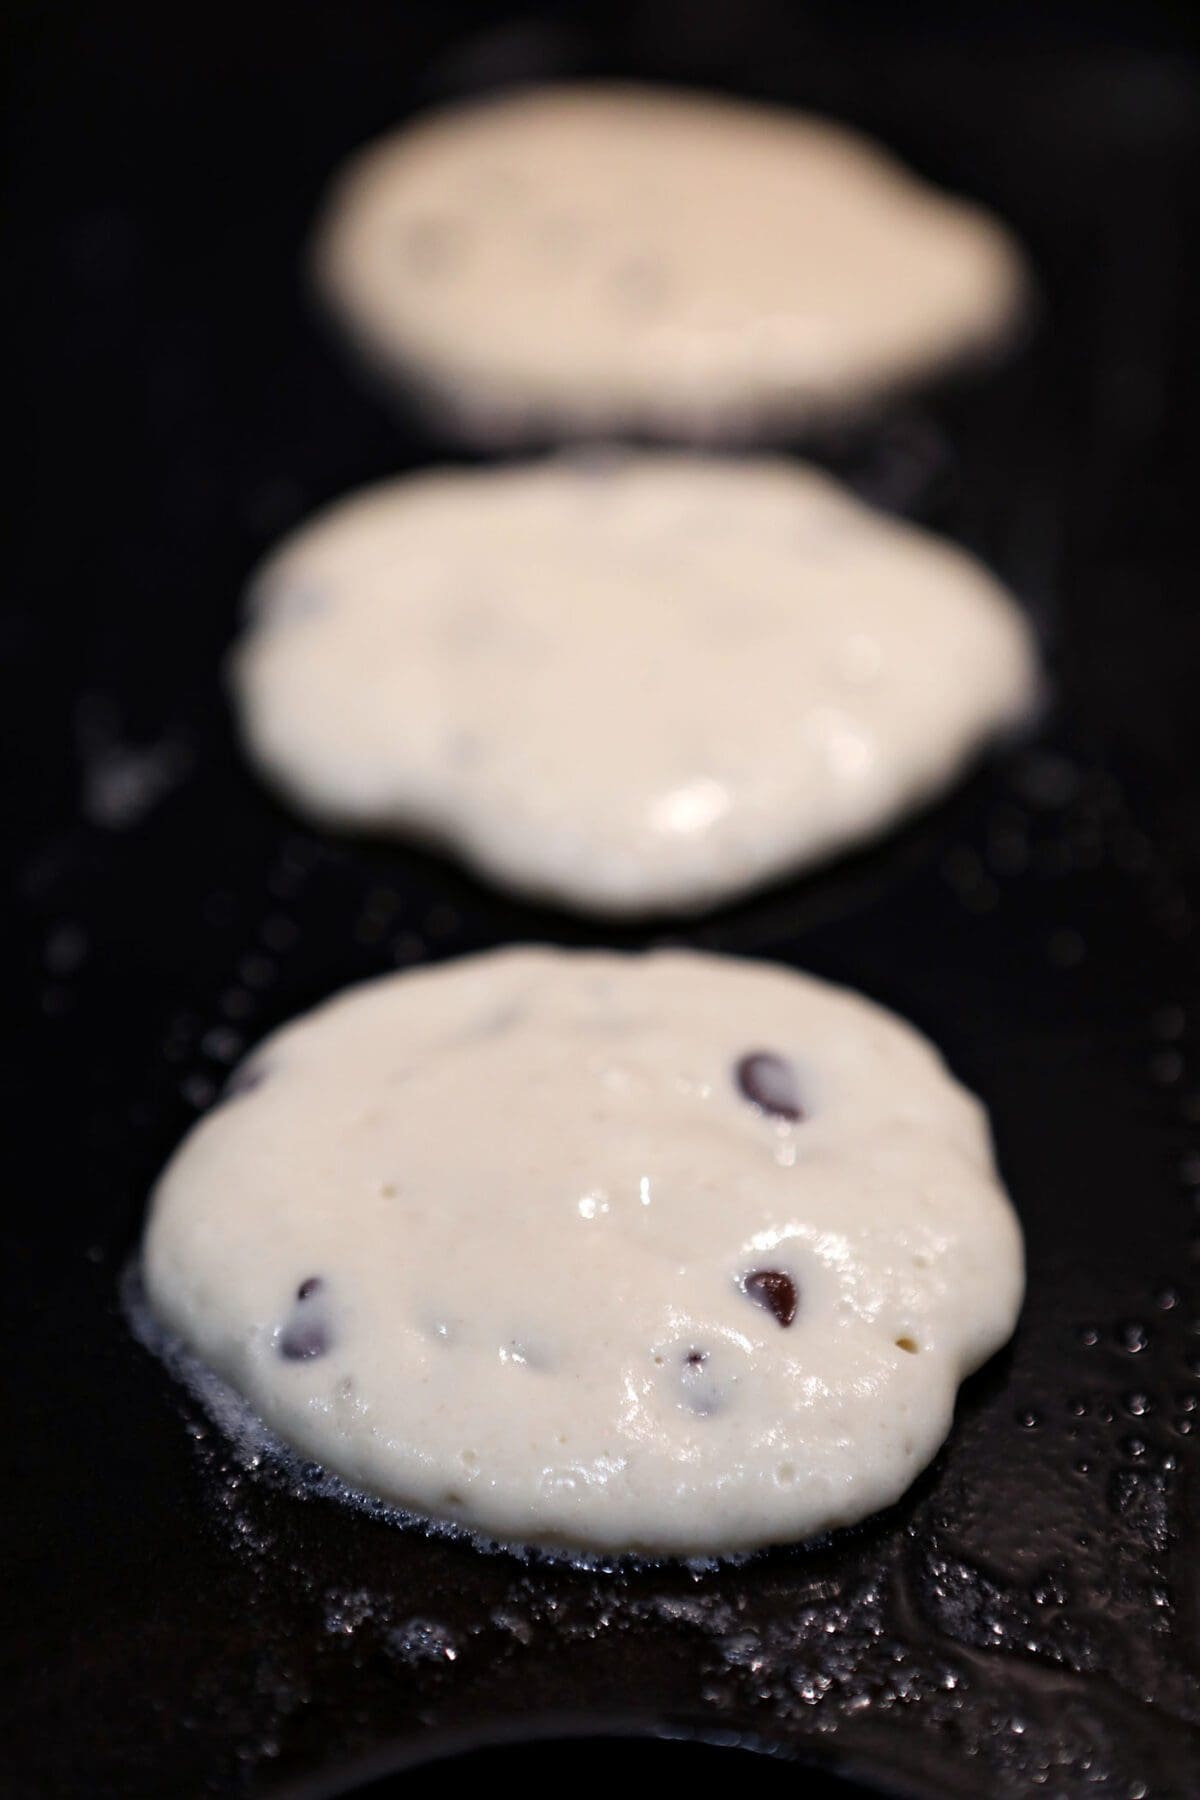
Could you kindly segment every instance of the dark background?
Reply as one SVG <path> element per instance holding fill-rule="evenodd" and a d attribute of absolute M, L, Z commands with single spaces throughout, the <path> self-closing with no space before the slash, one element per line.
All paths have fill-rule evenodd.
<path fill-rule="evenodd" d="M 906 1793 L 1176 1795 L 1200 1790 L 1200 1611 L 1193 1419 L 1200 1419 L 1198 969 L 1192 926 L 1200 866 L 1194 322 L 1200 314 L 1200 72 L 1187 8 L 798 6 L 775 1 L 510 8 L 336 4 L 9 6 L 4 23 L 9 149 L 3 252 L 13 470 L 2 616 L 14 1012 L 5 1067 L 14 1128 L 5 1209 L 4 1657 L 0 1789 L 22 1795 L 344 1792 L 346 1768 L 497 1734 L 671 1724 L 777 1748 Z M 1015 1346 L 968 1387 L 951 1444 L 902 1506 L 848 1534 L 699 1577 L 677 1569 L 582 1574 L 435 1543 L 294 1495 L 271 1469 L 249 1474 L 129 1334 L 116 1295 L 156 1169 L 233 1062 L 261 1033 L 353 977 L 514 937 L 595 942 L 603 933 L 490 893 L 438 859 L 390 846 L 323 840 L 262 795 L 234 752 L 217 672 L 249 567 L 284 529 L 346 487 L 450 451 L 375 400 L 308 305 L 299 274 L 304 237 L 325 176 L 347 151 L 415 106 L 501 78 L 611 71 L 689 80 L 813 106 L 874 130 L 924 172 L 999 208 L 1028 242 L 1044 291 L 1038 336 L 1001 374 L 905 405 L 823 454 L 861 488 L 971 542 L 1012 582 L 1041 627 L 1056 698 L 1040 734 L 878 847 L 674 935 L 734 952 L 772 954 L 864 988 L 929 1030 L 988 1104 L 1030 1247 L 1030 1298 Z M 522 1766 L 530 1778 L 696 1779 L 693 1752 L 617 1749 Z"/>

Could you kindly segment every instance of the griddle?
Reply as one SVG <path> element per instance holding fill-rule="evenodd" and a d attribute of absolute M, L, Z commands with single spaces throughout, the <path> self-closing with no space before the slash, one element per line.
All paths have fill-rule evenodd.
<path fill-rule="evenodd" d="M 2 1790 L 23 1796 L 384 1796 L 429 1779 L 775 1784 L 797 1794 L 1185 1796 L 1200 1791 L 1200 1286 L 1200 970 L 1192 921 L 1200 862 L 1194 529 L 1200 78 L 1181 12 L 984 8 L 948 24 L 935 9 L 667 3 L 554 9 L 292 2 L 202 8 L 18 5 L 7 17 L 9 108 L 16 148 L 5 216 L 18 504 L 5 604 L 14 1013 L 6 1068 L 16 1139 L 6 1192 Z M 810 105 L 874 131 L 926 174 L 995 205 L 1030 245 L 1043 293 L 1037 332 L 1003 369 L 909 401 L 818 452 L 874 498 L 934 521 L 992 561 L 1038 620 L 1054 699 L 1034 738 L 994 758 L 946 801 L 862 853 L 689 926 L 613 932 L 495 894 L 434 855 L 316 833 L 265 794 L 236 755 L 218 673 L 248 569 L 284 529 L 354 484 L 453 452 L 364 386 L 304 297 L 299 254 L 325 176 L 346 152 L 420 103 L 508 79 L 586 72 L 665 77 Z M 667 938 L 796 964 L 863 989 L 928 1031 L 992 1111 L 1000 1158 L 1027 1231 L 1030 1296 L 1014 1344 L 965 1387 L 949 1444 L 898 1507 L 852 1530 L 724 1567 L 577 1568 L 473 1550 L 300 1495 L 278 1469 L 242 1467 L 217 1428 L 130 1335 L 118 1291 L 157 1168 L 248 1045 L 349 980 L 514 939 L 635 945 Z"/>

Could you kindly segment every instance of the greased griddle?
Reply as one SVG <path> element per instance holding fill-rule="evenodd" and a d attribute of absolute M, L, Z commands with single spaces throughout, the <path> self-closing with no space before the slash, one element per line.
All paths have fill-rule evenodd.
<path fill-rule="evenodd" d="M 1087 33 L 1051 8 L 955 40 L 917 11 L 665 4 L 537 11 L 351 3 L 207 9 L 196 21 L 145 5 L 16 10 L 8 34 L 16 160 L 7 218 L 23 484 L 5 613 L 19 1001 L 6 1067 L 17 1141 L 7 1188 L 4 1668 L 0 1789 L 22 1795 L 386 1796 L 423 1779 L 790 1782 L 802 1794 L 1187 1796 L 1200 1788 L 1200 1458 L 1199 964 L 1195 947 L 1199 629 L 1191 555 L 1200 74 L 1144 13 L 1096 15 Z M 323 179 L 345 152 L 420 101 L 510 77 L 581 70 L 686 79 L 815 106 L 875 131 L 926 173 L 995 204 L 1031 246 L 1045 297 L 1039 333 L 1006 370 L 906 405 L 819 452 L 863 489 L 967 540 L 1013 582 L 1041 626 L 1056 690 L 1046 722 L 936 808 L 859 855 L 686 928 L 612 932 L 508 900 L 428 854 L 314 833 L 264 794 L 236 755 L 217 674 L 248 568 L 283 529 L 351 485 L 452 452 L 374 397 L 304 300 L 298 258 Z M 992 1109 L 1000 1157 L 1027 1231 L 1030 1295 L 1015 1343 L 964 1389 L 953 1438 L 898 1508 L 836 1537 L 704 1572 L 672 1566 L 593 1572 L 479 1552 L 296 1494 L 282 1471 L 244 1468 L 214 1425 L 130 1336 L 117 1293 L 157 1168 L 246 1046 L 350 979 L 513 939 L 636 944 L 667 938 L 792 962 L 869 992 L 929 1033 Z"/>

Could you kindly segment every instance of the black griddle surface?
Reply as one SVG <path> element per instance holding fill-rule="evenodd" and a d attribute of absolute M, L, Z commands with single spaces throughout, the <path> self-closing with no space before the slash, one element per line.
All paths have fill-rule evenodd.
<path fill-rule="evenodd" d="M 4 603 L 18 1008 L 6 1068 L 17 1133 L 6 1198 L 3 1727 L 0 1788 L 18 1795 L 324 1795 L 397 1793 L 435 1752 L 471 1751 L 458 1775 L 532 1782 L 793 1779 L 793 1791 L 898 1794 L 1182 1796 L 1200 1791 L 1200 1592 L 1196 1571 L 1200 1421 L 1200 972 L 1194 935 L 1200 614 L 1192 565 L 1200 86 L 1196 65 L 1141 13 L 1005 13 L 994 33 L 952 38 L 920 10 L 650 5 L 522 13 L 353 1 L 334 6 L 16 8 L 8 23 L 13 162 L 6 251 L 20 459 L 14 573 Z M 1046 640 L 1056 701 L 1034 742 L 1000 756 L 943 804 L 863 854 L 682 930 L 613 933 L 515 903 L 415 850 L 321 837 L 269 800 L 235 755 L 217 672 L 248 568 L 282 530 L 347 487 L 442 452 L 367 391 L 302 298 L 299 252 L 323 178 L 348 150 L 420 100 L 509 75 L 582 70 L 683 78 L 813 105 L 873 129 L 929 174 L 997 205 L 1032 247 L 1045 295 L 1039 335 L 1005 372 L 907 407 L 827 454 L 867 490 L 931 518 L 987 555 L 1030 605 Z M 238 1467 L 218 1432 L 128 1334 L 117 1290 L 157 1168 L 245 1046 L 352 978 L 513 939 L 636 943 L 662 937 L 777 958 L 861 988 L 916 1021 L 986 1101 L 1029 1244 L 1029 1299 L 1015 1343 L 966 1388 L 949 1445 L 900 1506 L 852 1531 L 725 1569 L 580 1572 L 402 1532 Z M 738 1741 L 818 1765 L 825 1777 L 739 1757 Z M 727 1747 L 638 1739 L 661 1726 Z"/>

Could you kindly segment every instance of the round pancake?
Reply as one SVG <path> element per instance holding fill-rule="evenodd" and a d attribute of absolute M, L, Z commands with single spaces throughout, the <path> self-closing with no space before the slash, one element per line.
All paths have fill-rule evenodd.
<path fill-rule="evenodd" d="M 691 440 L 760 439 L 765 431 L 797 431 L 861 412 L 885 394 L 1001 346 L 1023 313 L 1028 282 L 1023 259 L 1007 232 L 983 212 L 918 182 L 878 146 L 833 123 L 802 114 L 668 89 L 601 84 L 532 89 L 426 116 L 361 152 L 334 184 L 315 243 L 316 277 L 331 306 L 377 369 L 439 400 L 460 430 L 486 443 L 523 437 L 637 430 Z"/>
<path fill-rule="evenodd" d="M 360 1491 L 496 1541 L 611 1553 L 725 1554 L 804 1537 L 860 1518 L 894 1501 L 932 1457 L 949 1430 L 957 1385 L 1011 1334 L 1023 1289 L 1021 1233 L 995 1171 L 985 1115 L 918 1033 L 867 1000 L 783 968 L 684 952 L 629 955 L 518 948 L 358 986 L 272 1037 L 178 1151 L 156 1188 L 143 1251 L 147 1292 L 158 1319 L 241 1394 L 279 1436 Z"/>
<path fill-rule="evenodd" d="M 652 453 L 418 474 L 375 488 L 333 507 L 282 545 L 255 582 L 251 623 L 234 656 L 233 677 L 244 742 L 256 763 L 298 806 L 323 822 L 435 838 L 498 883 L 587 912 L 616 917 L 701 910 L 855 844 L 949 784 L 985 741 L 1023 718 L 1033 702 L 1036 662 L 1030 631 L 1017 605 L 977 563 L 949 544 L 866 508 L 817 471 L 787 462 Z"/>

